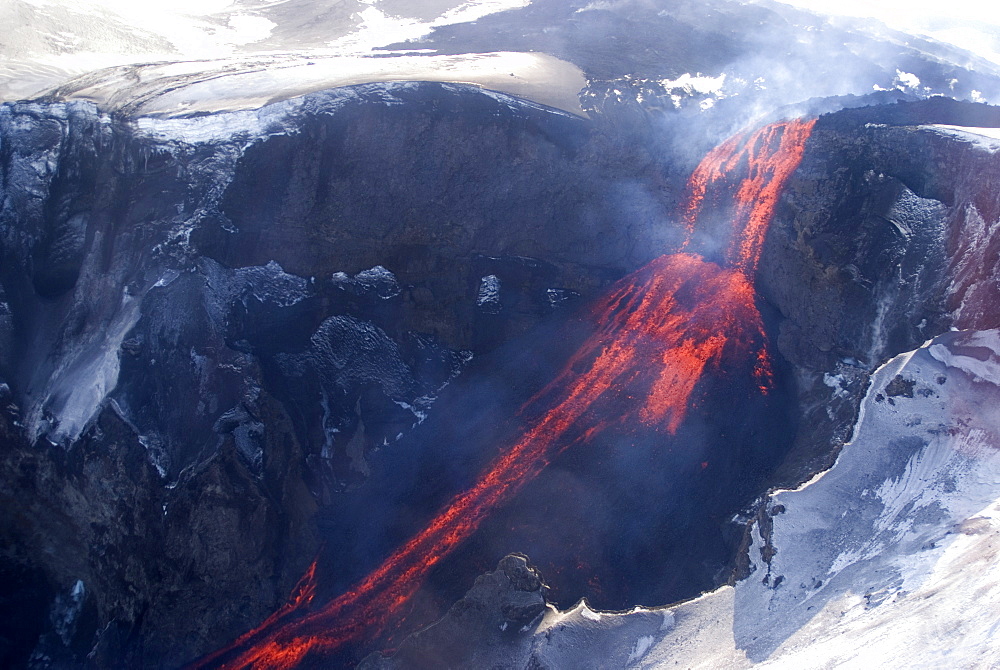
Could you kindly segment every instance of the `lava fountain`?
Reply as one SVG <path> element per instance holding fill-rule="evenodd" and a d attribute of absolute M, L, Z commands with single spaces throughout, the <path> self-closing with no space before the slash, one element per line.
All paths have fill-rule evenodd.
<path fill-rule="evenodd" d="M 708 154 L 689 179 L 689 197 L 682 213 L 691 238 L 704 202 L 718 188 L 732 188 L 734 175 L 744 174 L 732 194 L 734 231 L 723 266 L 686 252 L 662 256 L 616 283 L 584 316 L 593 322 L 592 333 L 555 378 L 524 405 L 519 413 L 524 433 L 492 463 L 471 488 L 453 498 L 421 531 L 396 550 L 380 566 L 350 590 L 320 607 L 314 607 L 316 584 L 315 563 L 303 578 L 288 603 L 256 628 L 192 666 L 198 668 L 294 668 L 308 658 L 319 659 L 347 645 L 373 640 L 393 621 L 424 582 L 430 571 L 473 534 L 492 511 L 512 497 L 566 448 L 591 440 L 607 429 L 637 426 L 672 434 L 679 430 L 705 369 L 720 369 L 727 361 L 750 362 L 762 393 L 771 385 L 771 367 L 762 319 L 755 305 L 753 281 L 767 229 L 784 184 L 798 166 L 814 122 L 794 120 L 776 123 L 726 141 Z"/>

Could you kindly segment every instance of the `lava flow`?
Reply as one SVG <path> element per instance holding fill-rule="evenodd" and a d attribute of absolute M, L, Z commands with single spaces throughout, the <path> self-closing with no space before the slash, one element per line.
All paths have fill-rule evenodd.
<path fill-rule="evenodd" d="M 567 447 L 594 438 L 610 427 L 623 431 L 639 425 L 673 434 L 680 428 L 697 385 L 707 367 L 717 369 L 727 361 L 753 368 L 762 391 L 771 383 L 762 319 L 754 303 L 753 279 L 767 227 L 784 184 L 800 162 L 813 122 L 791 121 L 768 125 L 752 134 L 731 139 L 708 154 L 689 181 L 690 198 L 683 217 L 692 231 L 709 188 L 746 163 L 746 177 L 736 186 L 734 224 L 741 232 L 731 243 L 725 268 L 689 252 L 662 256 L 616 283 L 589 311 L 596 328 L 555 379 L 525 404 L 519 414 L 526 427 L 522 436 L 491 465 L 473 487 L 455 497 L 427 525 L 354 588 L 314 610 L 315 568 L 304 577 L 290 602 L 257 627 L 228 646 L 196 663 L 195 667 L 246 668 L 294 668 L 308 656 L 319 658 L 345 645 L 375 639 L 422 585 L 430 570 L 477 530 L 491 511 L 509 499 Z"/>
<path fill-rule="evenodd" d="M 768 125 L 749 135 L 741 134 L 731 138 L 708 153 L 693 173 L 688 184 L 689 196 L 684 216 L 689 242 L 709 186 L 724 179 L 745 161 L 747 175 L 738 185 L 733 197 L 735 208 L 732 218 L 734 231 L 727 259 L 728 263 L 751 278 L 755 275 L 767 229 L 785 183 L 801 162 L 805 144 L 815 124 L 815 120 L 794 120 Z"/>

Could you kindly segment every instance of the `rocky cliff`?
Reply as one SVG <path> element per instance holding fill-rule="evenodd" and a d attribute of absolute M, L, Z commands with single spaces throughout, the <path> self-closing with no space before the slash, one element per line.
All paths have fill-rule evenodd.
<path fill-rule="evenodd" d="M 580 120 L 508 98 L 450 86 L 377 85 L 319 95 L 244 115 L 165 122 L 113 119 L 84 103 L 6 105 L 0 113 L 3 172 L 2 367 L 6 398 L 4 468 L 5 545 L 12 574 L 8 602 L 51 600 L 81 581 L 87 621 L 71 659 L 108 648 L 109 657 L 172 665 L 211 648 L 265 615 L 281 601 L 319 546 L 313 515 L 319 505 L 337 511 L 337 495 L 366 481 L 372 450 L 389 447 L 425 418 L 439 391 L 477 354 L 486 354 L 646 259 L 663 233 L 649 224 L 661 216 L 655 163 L 643 153 L 600 158 L 600 142 Z M 50 628 L 46 605 L 10 623 L 9 659 L 55 654 L 32 641 Z"/>

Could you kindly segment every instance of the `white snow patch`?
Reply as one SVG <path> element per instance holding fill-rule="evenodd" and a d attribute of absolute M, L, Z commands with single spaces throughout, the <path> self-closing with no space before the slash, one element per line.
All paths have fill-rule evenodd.
<path fill-rule="evenodd" d="M 529 4 L 531 0 L 472 0 L 461 4 L 446 11 L 433 20 L 427 21 L 387 14 L 367 0 L 362 0 L 367 6 L 355 16 L 361 20 L 360 26 L 344 37 L 332 41 L 329 46 L 339 52 L 347 54 L 369 54 L 372 50 L 387 44 L 417 40 L 429 34 L 436 28 L 457 23 L 472 22 L 490 14 L 520 8 Z"/>
<path fill-rule="evenodd" d="M 604 0 L 596 0 L 577 10 L 573 13 L 581 13 L 591 11 L 611 10 L 615 8 L 615 3 Z"/>
<path fill-rule="evenodd" d="M 481 278 L 480 285 L 478 291 L 476 304 L 479 308 L 488 313 L 494 314 L 499 313 L 502 307 L 501 296 L 501 280 L 495 275 L 490 274 Z"/>
<path fill-rule="evenodd" d="M 240 45 L 260 41 L 269 36 L 277 24 L 263 17 L 244 14 L 236 14 L 229 17 L 227 23 L 231 32 L 228 37 L 231 43 Z"/>
<path fill-rule="evenodd" d="M 159 437 L 154 435 L 147 435 L 139 434 L 137 438 L 139 442 L 146 451 L 148 461 L 156 469 L 158 474 L 161 479 L 165 479 L 168 475 L 170 464 L 170 459 Z"/>
<path fill-rule="evenodd" d="M 928 350 L 932 357 L 949 367 L 960 370 L 968 375 L 976 382 L 988 382 L 992 384 L 1000 385 L 1000 362 L 997 358 L 1000 353 L 1000 338 L 995 330 L 969 334 L 963 342 L 963 348 L 954 350 L 942 344 L 931 345 Z"/>
<path fill-rule="evenodd" d="M 680 90 L 689 95 L 696 93 L 705 95 L 721 93 L 726 80 L 727 75 L 724 73 L 714 77 L 701 74 L 684 73 L 677 78 L 672 80 L 668 79 L 661 80 L 660 83 L 667 91 Z"/>
<path fill-rule="evenodd" d="M 833 389 L 833 396 L 840 398 L 845 398 L 849 396 L 849 391 L 845 388 L 846 381 L 842 374 L 836 374 L 824 373 L 823 377 L 823 381 L 825 385 Z"/>
<path fill-rule="evenodd" d="M 997 153 L 1000 149 L 1000 128 L 969 127 L 939 124 L 921 126 L 922 128 L 952 136 L 973 144 L 977 147 L 990 153 Z"/>
<path fill-rule="evenodd" d="M 407 402 L 398 400 L 394 401 L 395 404 L 404 409 L 411 412 L 417 420 L 414 425 L 417 425 L 421 423 L 427 418 L 428 414 L 427 410 L 433 399 L 425 398 L 426 406 L 420 408 Z"/>
<path fill-rule="evenodd" d="M 124 292 L 118 309 L 104 328 L 95 329 L 91 336 L 54 360 L 55 367 L 35 390 L 36 401 L 27 408 L 26 424 L 33 439 L 45 435 L 55 443 L 70 443 L 76 440 L 98 412 L 107 396 L 116 387 L 120 368 L 120 347 L 126 335 L 139 319 L 141 299 Z"/>
<path fill-rule="evenodd" d="M 642 658 L 652 646 L 655 641 L 654 636 L 643 636 L 638 639 L 626 663 L 632 663 Z"/>
<path fill-rule="evenodd" d="M 181 275 L 177 270 L 168 268 L 160 278 L 154 283 L 153 288 L 165 287 L 169 285 Z"/>

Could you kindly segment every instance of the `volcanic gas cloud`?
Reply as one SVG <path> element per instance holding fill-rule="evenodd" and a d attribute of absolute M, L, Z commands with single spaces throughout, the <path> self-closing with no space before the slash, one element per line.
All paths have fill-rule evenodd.
<path fill-rule="evenodd" d="M 566 448 L 593 439 L 609 428 L 641 424 L 671 435 L 680 428 L 702 375 L 728 361 L 751 362 L 760 391 L 766 394 L 772 380 L 763 322 L 755 304 L 753 282 L 766 233 L 784 184 L 799 165 L 814 122 L 795 120 L 776 123 L 729 139 L 707 155 L 688 180 L 689 197 L 681 215 L 688 230 L 687 250 L 705 202 L 730 199 L 733 232 L 722 266 L 689 252 L 664 255 L 616 283 L 587 313 L 595 329 L 557 377 L 526 403 L 519 413 L 525 425 L 522 437 L 503 451 L 471 488 L 455 497 L 418 533 L 352 589 L 322 606 L 314 607 L 316 584 L 315 563 L 305 575 L 288 603 L 255 629 L 194 665 L 198 667 L 246 668 L 294 668 L 307 658 L 320 658 L 344 646 L 377 638 L 424 582 L 430 570 L 478 529 L 485 518 L 522 488 Z"/>

